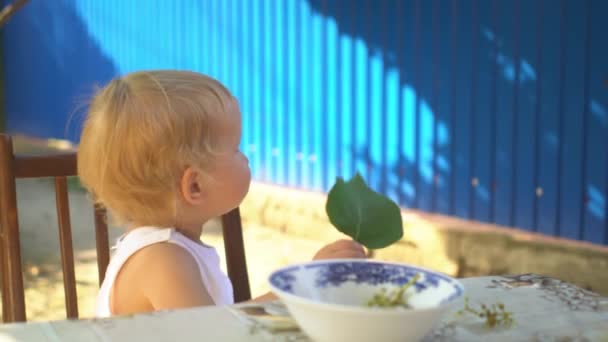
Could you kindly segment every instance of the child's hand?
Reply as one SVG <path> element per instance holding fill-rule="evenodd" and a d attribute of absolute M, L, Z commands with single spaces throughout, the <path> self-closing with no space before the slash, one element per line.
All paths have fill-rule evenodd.
<path fill-rule="evenodd" d="M 342 239 L 344 240 L 339 240 L 325 246 L 318 251 L 313 258 L 313 260 L 328 259 L 353 258 L 366 258 L 366 252 L 362 245 L 352 240 Z"/>

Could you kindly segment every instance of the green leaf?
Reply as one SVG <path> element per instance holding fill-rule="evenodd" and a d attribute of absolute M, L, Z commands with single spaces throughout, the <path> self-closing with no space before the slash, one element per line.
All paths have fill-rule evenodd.
<path fill-rule="evenodd" d="M 401 211 L 397 204 L 385 196 L 374 191 L 368 187 L 362 177 L 358 173 L 350 180 L 345 182 L 342 178 L 338 178 L 329 193 L 326 205 L 326 211 L 330 221 L 339 231 L 349 236 L 369 249 L 377 249 L 386 247 L 402 238 L 403 234 Z"/>

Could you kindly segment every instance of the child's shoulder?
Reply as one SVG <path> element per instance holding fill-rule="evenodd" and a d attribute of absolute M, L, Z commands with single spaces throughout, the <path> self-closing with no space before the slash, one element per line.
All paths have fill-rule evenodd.
<path fill-rule="evenodd" d="M 190 306 L 189 302 L 201 305 L 212 303 L 209 299 L 206 288 L 202 282 L 199 269 L 195 260 L 184 248 L 169 242 L 161 242 L 144 247 L 133 255 L 123 267 L 116 280 L 115 297 L 114 304 L 125 300 L 125 296 L 133 298 L 141 298 L 155 310 Z"/>
<path fill-rule="evenodd" d="M 134 278 L 133 283 L 137 283 L 138 278 L 147 280 L 159 277 L 164 277 L 168 274 L 184 271 L 198 273 L 198 265 L 195 257 L 181 241 L 177 233 L 172 229 L 161 229 L 153 227 L 139 227 L 128 232 L 119 239 L 116 246 L 116 251 L 113 260 L 120 269 L 119 276 L 122 277 Z"/>
<path fill-rule="evenodd" d="M 180 290 L 184 284 L 191 284 L 190 287 L 198 287 L 203 286 L 198 265 L 190 253 L 186 250 L 178 245 L 168 242 L 160 242 L 144 247 L 130 257 L 128 262 L 123 267 L 119 274 L 123 284 L 128 284 L 131 288 L 148 295 L 159 290 L 172 292 Z"/>
<path fill-rule="evenodd" d="M 141 249 L 132 255 L 127 263 L 125 264 L 123 272 L 131 269 L 132 272 L 139 273 L 141 278 L 147 278 L 164 277 L 169 273 L 176 273 L 184 271 L 199 273 L 198 266 L 192 255 L 182 247 L 176 244 L 169 242 L 160 242 L 152 244 Z"/>

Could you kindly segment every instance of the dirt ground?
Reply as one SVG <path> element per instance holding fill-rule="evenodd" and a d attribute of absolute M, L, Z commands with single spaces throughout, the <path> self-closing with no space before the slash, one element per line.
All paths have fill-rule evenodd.
<path fill-rule="evenodd" d="M 59 245 L 53 186 L 49 180 L 24 180 L 17 183 L 22 252 L 22 258 L 26 269 L 25 278 L 27 315 L 29 321 L 63 319 L 65 315 L 62 275 L 59 260 Z M 267 289 L 266 280 L 272 270 L 289 263 L 309 260 L 317 249 L 321 247 L 321 243 L 303 238 L 295 238 L 267 228 L 243 221 L 247 261 L 252 292 L 254 296 L 265 293 Z M 98 285 L 92 207 L 85 193 L 79 189 L 71 189 L 69 193 L 74 247 L 79 308 L 81 317 L 92 317 Z M 218 222 L 211 222 L 205 227 L 202 237 L 203 241 L 216 247 L 220 255 L 224 255 L 221 231 Z M 123 232 L 114 226 L 110 231 L 111 243 Z"/>

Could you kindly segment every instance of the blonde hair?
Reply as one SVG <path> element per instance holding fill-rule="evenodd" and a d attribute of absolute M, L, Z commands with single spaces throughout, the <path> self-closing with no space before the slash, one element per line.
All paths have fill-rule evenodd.
<path fill-rule="evenodd" d="M 203 170 L 212 162 L 219 142 L 213 132 L 221 116 L 230 112 L 233 98 L 229 91 L 217 81 L 207 76 L 193 72 L 168 70 L 135 72 L 113 80 L 94 95 L 82 131 L 78 153 L 78 172 L 81 182 L 93 196 L 95 202 L 108 208 L 117 224 L 137 223 L 146 225 L 173 226 L 176 213 L 175 196 L 181 176 L 186 167 L 193 166 Z"/>

